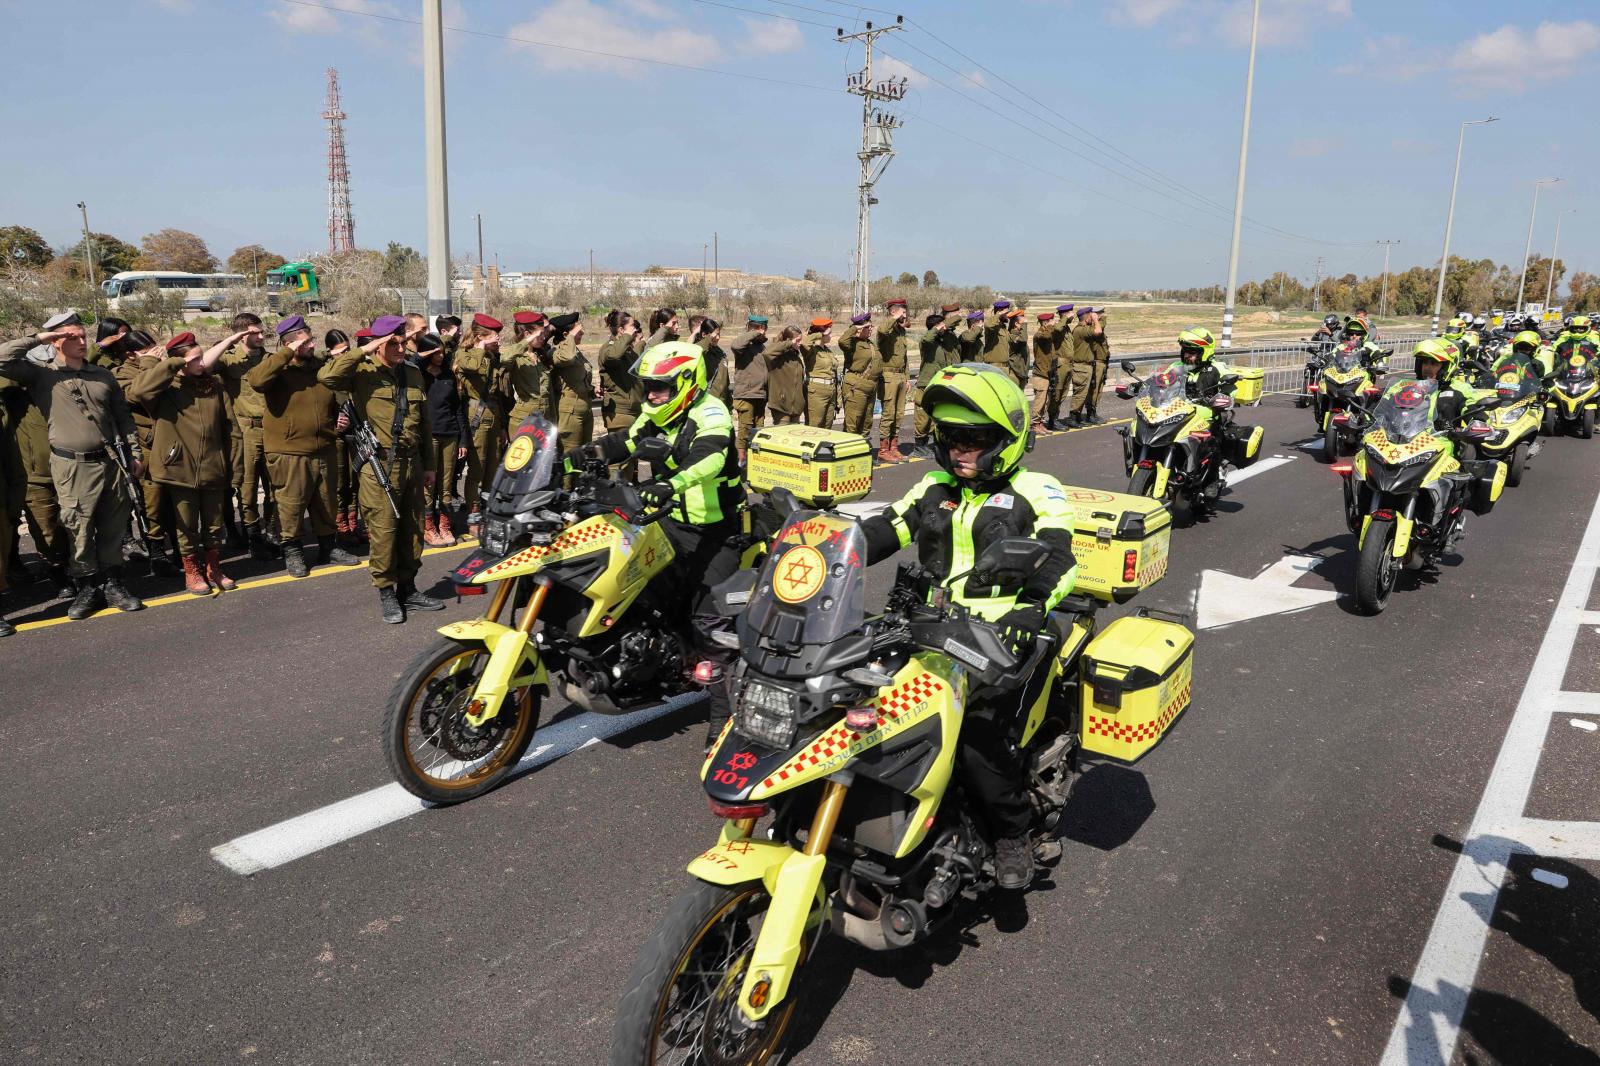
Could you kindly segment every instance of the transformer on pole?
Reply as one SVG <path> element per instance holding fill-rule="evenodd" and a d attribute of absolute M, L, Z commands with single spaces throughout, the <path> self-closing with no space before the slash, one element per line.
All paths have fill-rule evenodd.
<path fill-rule="evenodd" d="M 875 105 L 901 101 L 906 95 L 907 78 L 874 80 L 872 70 L 873 46 L 877 36 L 903 28 L 903 16 L 897 16 L 895 25 L 876 27 L 869 21 L 862 32 L 846 35 L 841 27 L 837 32 L 837 39 L 842 42 L 860 40 L 864 43 L 865 58 L 862 70 L 847 76 L 847 92 L 863 98 L 861 147 L 858 153 L 861 169 L 858 190 L 858 224 L 852 288 L 852 306 L 857 313 L 869 310 L 870 207 L 877 202 L 872 190 L 893 156 L 892 131 L 903 123 L 898 117 Z"/>
<path fill-rule="evenodd" d="M 349 188 L 349 175 L 342 122 L 347 115 L 341 110 L 337 70 L 328 67 L 326 107 L 321 117 L 328 122 L 328 249 L 330 253 L 348 252 L 354 250 L 353 225 Z"/>

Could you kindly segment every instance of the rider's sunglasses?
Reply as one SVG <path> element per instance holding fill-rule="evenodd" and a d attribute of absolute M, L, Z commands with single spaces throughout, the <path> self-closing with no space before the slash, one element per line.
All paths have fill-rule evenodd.
<path fill-rule="evenodd" d="M 1180 346 L 1180 358 L 1185 359 L 1192 357 L 1198 358 L 1203 355 L 1204 351 L 1202 346 L 1184 344 Z"/>
<path fill-rule="evenodd" d="M 941 424 L 937 426 L 938 439 L 948 447 L 985 450 L 997 444 L 1001 438 L 999 431 L 990 427 Z"/>

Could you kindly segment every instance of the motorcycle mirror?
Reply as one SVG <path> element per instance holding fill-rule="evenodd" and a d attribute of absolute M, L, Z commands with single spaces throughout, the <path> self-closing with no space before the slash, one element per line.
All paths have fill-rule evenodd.
<path fill-rule="evenodd" d="M 638 439 L 635 443 L 635 457 L 648 462 L 654 465 L 663 462 L 669 457 L 672 448 L 664 436 L 650 436 Z"/>
<path fill-rule="evenodd" d="M 732 650 L 738 650 L 740 646 L 740 640 L 736 632 L 728 630 L 713 630 L 710 635 L 712 642 L 724 648 Z"/>
<path fill-rule="evenodd" d="M 875 690 L 887 687 L 894 683 L 894 676 L 884 671 L 869 667 L 857 667 L 842 672 L 842 678 L 853 683 Z"/>
<path fill-rule="evenodd" d="M 725 617 L 732 617 L 742 613 L 750 601 L 759 575 L 757 570 L 752 568 L 738 571 L 712 589 L 713 601 L 716 606 L 718 614 Z M 738 647 L 738 642 L 736 636 L 734 644 L 725 646 Z"/>
<path fill-rule="evenodd" d="M 1051 554 L 1049 547 L 1038 540 L 1019 537 L 1008 537 L 993 542 L 985 548 L 972 569 L 974 580 L 979 584 L 995 585 L 1005 588 L 1022 588 L 1027 580 L 1040 570 Z"/>
<path fill-rule="evenodd" d="M 1135 364 L 1128 360 L 1124 360 L 1120 364 L 1122 370 L 1129 374 L 1136 375 L 1137 372 Z"/>
<path fill-rule="evenodd" d="M 768 501 L 781 517 L 785 518 L 801 509 L 801 505 L 799 501 L 790 490 L 779 487 L 772 490 L 768 495 Z"/>

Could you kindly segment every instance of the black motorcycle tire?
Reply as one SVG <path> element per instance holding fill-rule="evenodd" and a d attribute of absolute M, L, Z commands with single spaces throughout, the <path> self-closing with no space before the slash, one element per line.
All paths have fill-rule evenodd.
<path fill-rule="evenodd" d="M 1333 463 L 1339 458 L 1340 450 L 1340 439 L 1338 430 L 1330 414 L 1329 422 L 1323 433 L 1323 452 L 1322 461 L 1326 463 Z"/>
<path fill-rule="evenodd" d="M 1128 490 L 1129 495 L 1154 497 L 1153 489 L 1155 482 L 1155 470 L 1147 468 L 1137 468 L 1130 479 Z"/>
<path fill-rule="evenodd" d="M 722 886 L 696 881 L 672 903 L 671 907 L 644 943 L 617 1008 L 610 1060 L 611 1066 L 653 1066 L 656 1060 L 656 1047 L 672 993 L 679 979 L 687 969 L 694 951 L 719 923 L 745 903 L 761 906 L 771 901 L 761 881 L 735 886 Z M 787 997 L 765 1020 L 769 1030 L 747 1057 L 740 1060 L 741 1066 L 759 1066 L 776 1061 L 797 1003 L 796 989 L 792 984 Z"/>
<path fill-rule="evenodd" d="M 486 657 L 488 649 L 470 647 L 442 637 L 419 652 L 399 677 L 388 698 L 382 732 L 385 759 L 396 780 L 411 794 L 436 805 L 449 805 L 473 799 L 499 786 L 510 777 L 529 745 L 538 723 L 542 700 L 541 693 L 532 687 L 522 690 L 522 704 L 517 709 L 504 708 L 500 715 L 517 715 L 510 728 L 514 731 L 498 750 L 485 772 L 458 784 L 446 784 L 426 773 L 413 757 L 408 742 L 412 708 L 422 689 L 453 660 L 475 651 Z M 508 703 L 516 694 L 507 693 Z"/>
<path fill-rule="evenodd" d="M 1369 526 L 1367 539 L 1360 549 L 1357 571 L 1357 603 L 1364 614 L 1375 615 L 1381 613 L 1387 605 L 1399 572 L 1399 562 L 1391 557 L 1396 528 L 1392 523 L 1384 522 Z"/>
<path fill-rule="evenodd" d="M 1516 445 L 1513 450 L 1508 465 L 1506 484 L 1510 487 L 1516 487 L 1520 485 L 1524 473 L 1529 447 L 1526 443 Z"/>
<path fill-rule="evenodd" d="M 1583 412 L 1580 424 L 1579 435 L 1581 439 L 1591 439 L 1593 434 L 1594 422 L 1594 411 L 1586 409 Z"/>
<path fill-rule="evenodd" d="M 1556 412 L 1547 410 L 1542 421 L 1540 430 L 1541 436 L 1550 437 L 1557 435 L 1559 423 Z"/>

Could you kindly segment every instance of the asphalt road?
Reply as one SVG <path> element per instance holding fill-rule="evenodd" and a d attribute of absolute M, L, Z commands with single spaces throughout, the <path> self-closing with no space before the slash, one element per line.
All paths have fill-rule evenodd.
<path fill-rule="evenodd" d="M 213 848 L 388 784 L 376 731 L 393 678 L 442 622 L 476 613 L 481 599 L 385 627 L 363 573 L 346 571 L 57 626 L 61 605 L 27 604 L 13 614 L 25 631 L 0 644 L 0 742 L 10 751 L 0 847 L 0 1062 L 599 1063 L 607 1058 L 613 1008 L 639 945 L 687 878 L 682 869 L 717 833 L 696 780 L 703 723 L 696 704 L 586 747 L 580 719 L 547 727 L 569 753 L 466 806 L 416 811 L 383 791 L 317 817 L 315 831 L 335 838 L 380 807 L 387 823 L 245 877 L 213 857 Z M 1370 619 L 1352 609 L 1354 539 L 1343 531 L 1336 476 L 1296 443 L 1312 435 L 1310 417 L 1275 398 L 1242 417 L 1267 426 L 1264 455 L 1291 458 L 1234 485 L 1218 517 L 1174 530 L 1171 573 L 1136 603 L 1193 612 L 1203 569 L 1251 579 L 1290 552 L 1322 559 L 1295 586 L 1339 593 L 1325 604 L 1198 633 L 1194 703 L 1162 746 L 1135 767 L 1095 766 L 1077 782 L 1061 865 L 1019 901 L 973 910 L 964 928 L 904 953 L 877 956 L 839 940 L 824 942 L 805 990 L 795 1063 L 1375 1064 L 1383 1054 L 1600 489 L 1594 443 L 1554 440 L 1491 517 L 1473 521 L 1459 560 Z M 1481 911 L 1489 928 L 1454 1062 L 1594 1062 L 1600 1043 L 1599 863 L 1521 857 Z M 1530 815 L 1583 821 L 1600 810 L 1593 772 L 1597 715 L 1552 717 L 1529 802 Z M 1118 438 L 1104 428 L 1044 438 L 1031 462 L 1078 486 L 1122 488 Z M 1600 689 L 1591 625 L 1575 643 L 1566 687 Z M 922 464 L 880 471 L 876 498 L 893 498 L 928 468 Z M 869 597 L 882 597 L 892 567 L 875 571 Z M 430 556 L 424 578 L 443 574 L 450 552 Z"/>

